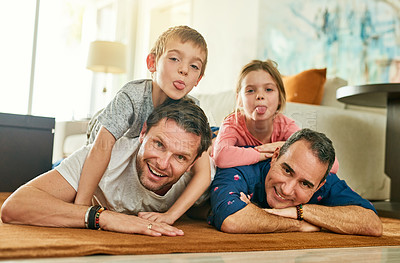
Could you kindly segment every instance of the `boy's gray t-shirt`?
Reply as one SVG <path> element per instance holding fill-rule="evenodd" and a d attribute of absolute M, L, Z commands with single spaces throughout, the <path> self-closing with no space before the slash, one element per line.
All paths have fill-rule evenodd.
<path fill-rule="evenodd" d="M 116 141 L 123 136 L 134 138 L 139 136 L 143 126 L 148 117 L 154 109 L 152 98 L 152 79 L 143 79 L 129 82 L 121 88 L 112 101 L 107 105 L 105 109 L 97 113 L 90 121 L 87 134 L 88 139 L 87 144 L 93 143 L 102 125 L 115 137 Z M 190 96 L 186 96 L 194 101 L 196 105 L 199 105 L 199 101 L 195 98 Z"/>
<path fill-rule="evenodd" d="M 98 116 L 93 117 L 89 124 L 88 135 L 88 143 L 92 143 L 102 125 L 115 137 L 116 141 L 124 135 L 131 138 L 138 137 L 143 126 L 146 120 L 154 108 L 152 98 L 152 79 L 143 79 L 129 82 L 117 93 L 115 97 Z"/>

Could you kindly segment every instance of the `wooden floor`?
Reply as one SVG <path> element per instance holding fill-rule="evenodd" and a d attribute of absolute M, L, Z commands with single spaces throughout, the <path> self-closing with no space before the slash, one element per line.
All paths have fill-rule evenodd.
<path fill-rule="evenodd" d="M 57 263 L 78 262 L 99 263 L 97 262 L 107 263 L 144 262 L 149 263 L 153 262 L 162 263 L 170 263 L 177 262 L 182 263 L 186 262 L 197 263 L 216 262 L 220 263 L 239 262 L 255 263 L 260 262 L 339 262 L 361 262 L 365 263 L 384 262 L 400 262 L 400 246 L 394 246 L 392 247 L 377 247 L 345 248 L 316 249 L 298 250 L 272 251 L 260 252 L 228 253 L 203 253 L 181 254 L 176 254 L 125 256 L 111 256 L 105 255 L 68 258 L 29 259 L 19 260 L 7 260 L 1 262 L 16 263 L 25 263 L 52 262 Z"/>

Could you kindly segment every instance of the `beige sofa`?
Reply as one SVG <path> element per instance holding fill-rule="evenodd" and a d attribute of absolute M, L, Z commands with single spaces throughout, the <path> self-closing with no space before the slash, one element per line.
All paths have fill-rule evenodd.
<path fill-rule="evenodd" d="M 336 89 L 348 83 L 340 78 L 328 78 L 325 84 L 322 105 L 313 105 L 297 103 L 287 103 L 284 113 L 291 118 L 302 128 L 309 128 L 326 133 L 330 137 L 334 144 L 339 162 L 338 176 L 343 179 L 357 192 L 365 198 L 372 200 L 383 200 L 389 198 L 390 190 L 390 178 L 384 174 L 384 158 L 386 115 L 386 111 L 359 107 L 355 107 L 341 103 L 336 100 Z M 85 133 L 88 121 L 56 122 L 54 153 L 54 161 L 66 156 L 83 145 L 87 139 Z M 191 94 L 199 99 L 201 105 L 208 117 L 211 126 L 219 126 L 226 115 L 233 111 L 235 104 L 235 95 L 232 90 L 214 94 Z"/>
<path fill-rule="evenodd" d="M 295 120 L 299 127 L 304 128 L 310 128 L 324 133 L 333 141 L 339 163 L 339 167 L 338 176 L 346 181 L 349 185 L 353 189 L 365 198 L 372 200 L 383 200 L 389 198 L 390 190 L 390 178 L 384 174 L 384 168 L 385 132 L 386 122 L 386 114 L 385 110 L 378 110 L 367 108 L 355 107 L 341 103 L 336 100 L 336 89 L 347 84 L 347 82 L 339 78 L 328 78 L 324 87 L 324 96 L 322 101 L 322 105 L 315 105 L 296 103 L 287 103 L 284 114 Z M 199 100 L 209 119 L 210 124 L 214 126 L 219 126 L 225 116 L 234 110 L 235 102 L 235 95 L 233 91 L 226 91 L 221 93 L 211 94 L 192 94 Z"/>

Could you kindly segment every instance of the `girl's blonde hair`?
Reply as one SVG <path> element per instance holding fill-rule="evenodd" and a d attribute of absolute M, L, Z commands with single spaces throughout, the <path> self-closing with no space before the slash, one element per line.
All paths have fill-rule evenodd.
<path fill-rule="evenodd" d="M 157 63 L 161 56 L 165 51 L 166 46 L 169 40 L 174 39 L 179 39 L 183 44 L 187 41 L 191 42 L 205 52 L 205 59 L 202 66 L 200 76 L 203 76 L 205 71 L 206 66 L 208 57 L 208 50 L 206 41 L 200 33 L 194 29 L 187 26 L 176 26 L 170 28 L 164 32 L 159 36 L 150 52 L 150 53 L 155 55 L 156 61 Z"/>
<path fill-rule="evenodd" d="M 270 74 L 274 80 L 278 88 L 279 96 L 279 104 L 277 109 L 277 113 L 282 111 L 286 103 L 286 94 L 284 86 L 281 75 L 277 68 L 277 63 L 269 59 L 265 61 L 257 60 L 253 60 L 242 68 L 237 84 L 236 89 L 236 94 L 239 100 L 239 94 L 242 88 L 241 84 L 243 80 L 249 73 L 253 71 L 262 70 Z M 235 112 L 237 113 L 238 109 L 238 103 L 236 103 L 236 108 Z"/>

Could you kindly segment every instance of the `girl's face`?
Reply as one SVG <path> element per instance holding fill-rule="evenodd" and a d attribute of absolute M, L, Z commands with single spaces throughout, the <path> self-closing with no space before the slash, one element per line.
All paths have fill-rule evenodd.
<path fill-rule="evenodd" d="M 238 102 L 239 106 L 243 108 L 246 119 L 255 121 L 262 120 L 272 119 L 275 115 L 279 105 L 280 105 L 279 98 L 279 91 L 277 86 L 274 80 L 269 73 L 263 70 L 258 70 L 256 71 L 252 71 L 246 75 L 243 79 L 241 83 L 241 89 L 238 95 Z"/>

